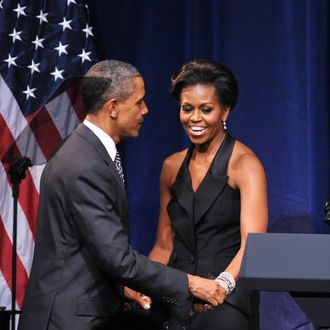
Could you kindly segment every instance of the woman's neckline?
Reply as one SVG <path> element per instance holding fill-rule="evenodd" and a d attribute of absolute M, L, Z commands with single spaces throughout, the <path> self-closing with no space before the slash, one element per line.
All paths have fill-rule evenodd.
<path fill-rule="evenodd" d="M 186 163 L 186 169 L 188 176 L 190 185 L 193 193 L 196 194 L 208 175 L 215 161 L 223 146 L 227 136 L 227 133 L 224 133 L 222 140 L 220 140 L 217 148 L 215 152 L 208 168 L 204 176 L 196 188 L 196 189 L 193 188 L 192 179 L 191 173 L 189 169 L 189 165 L 192 158 L 193 153 L 196 148 L 195 144 L 191 144 L 188 151 L 188 157 Z"/>

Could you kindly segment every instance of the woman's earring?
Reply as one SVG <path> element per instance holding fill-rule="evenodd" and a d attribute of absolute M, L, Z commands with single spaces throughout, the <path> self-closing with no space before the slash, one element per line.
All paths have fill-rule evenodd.
<path fill-rule="evenodd" d="M 222 120 L 222 123 L 224 130 L 227 130 L 227 127 L 225 119 L 223 122 Z"/>

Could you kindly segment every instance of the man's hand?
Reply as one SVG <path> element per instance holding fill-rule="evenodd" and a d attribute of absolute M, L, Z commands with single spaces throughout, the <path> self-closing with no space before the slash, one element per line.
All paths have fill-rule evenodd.
<path fill-rule="evenodd" d="M 124 294 L 127 299 L 133 303 L 129 303 L 125 304 L 126 308 L 131 309 L 133 304 L 140 306 L 145 309 L 149 309 L 151 305 L 151 298 L 147 296 L 133 290 L 127 287 L 125 287 L 124 290 Z"/>
<path fill-rule="evenodd" d="M 224 289 L 220 286 L 213 280 L 207 279 L 201 277 L 188 274 L 189 289 L 192 295 L 199 299 L 207 302 L 213 306 L 216 306 L 223 303 L 226 297 L 226 293 Z"/>

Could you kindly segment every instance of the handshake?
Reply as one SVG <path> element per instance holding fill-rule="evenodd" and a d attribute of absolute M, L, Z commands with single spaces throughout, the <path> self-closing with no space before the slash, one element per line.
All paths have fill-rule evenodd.
<path fill-rule="evenodd" d="M 188 284 L 190 293 L 196 298 L 205 302 L 210 305 L 209 307 L 211 308 L 223 303 L 226 297 L 235 287 L 235 280 L 230 273 L 222 272 L 215 280 L 203 278 L 198 276 L 187 274 L 188 278 Z M 133 304 L 140 306 L 145 309 L 149 309 L 151 305 L 151 298 L 126 287 L 125 288 L 125 295 L 127 299 L 133 302 Z M 130 308 L 128 303 L 126 307 Z"/>

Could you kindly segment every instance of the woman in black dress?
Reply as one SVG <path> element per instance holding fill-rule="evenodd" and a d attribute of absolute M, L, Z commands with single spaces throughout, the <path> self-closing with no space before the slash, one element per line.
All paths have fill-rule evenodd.
<path fill-rule="evenodd" d="M 226 120 L 236 104 L 238 93 L 237 83 L 232 73 L 223 65 L 212 61 L 196 60 L 185 64 L 173 78 L 171 92 L 180 103 L 180 120 L 191 143 L 189 148 L 171 155 L 164 161 L 160 181 L 161 201 L 159 223 L 156 243 L 150 254 L 149 258 L 193 274 L 215 279 L 223 290 L 224 302 L 215 308 L 189 297 L 186 302 L 191 305 L 190 312 L 184 319 L 180 316 L 180 326 L 177 321 L 179 317 L 159 302 L 154 303 L 153 316 L 160 327 L 167 329 L 198 329 L 209 330 L 222 329 L 239 330 L 259 328 L 258 306 L 259 304 L 258 293 L 245 291 L 238 277 L 248 232 L 266 232 L 268 217 L 266 181 L 264 170 L 261 163 L 253 151 L 230 135 L 226 127 Z"/>

